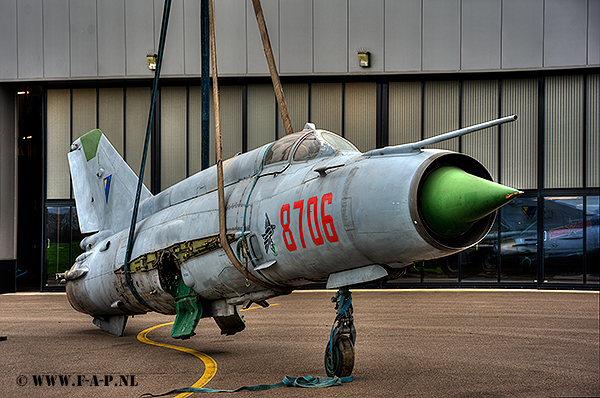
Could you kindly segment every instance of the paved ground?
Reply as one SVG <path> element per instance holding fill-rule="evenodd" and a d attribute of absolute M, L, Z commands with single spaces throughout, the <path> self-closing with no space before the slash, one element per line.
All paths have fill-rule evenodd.
<path fill-rule="evenodd" d="M 506 396 L 600 396 L 599 333 L 599 296 L 597 292 L 495 291 L 413 291 L 353 292 L 355 319 L 358 332 L 354 381 L 340 386 L 321 389 L 280 388 L 261 392 L 241 392 L 233 396 L 251 397 Z M 160 393 L 210 378 L 201 359 L 185 352 L 141 342 L 135 337 L 147 328 L 172 321 L 173 317 L 156 314 L 138 316 L 129 320 L 124 338 L 115 337 L 95 328 L 89 316 L 71 310 L 64 294 L 20 295 L 0 295 L 0 340 L 0 369 L 0 390 L 3 396 L 20 397 L 136 397 L 147 392 Z M 247 329 L 235 336 L 223 337 L 212 319 L 202 319 L 192 340 L 182 341 L 170 339 L 170 326 L 160 327 L 147 333 L 148 340 L 195 349 L 216 361 L 216 373 L 205 387 L 219 389 L 231 389 L 245 385 L 278 383 L 285 376 L 324 376 L 323 354 L 334 315 L 329 292 L 301 292 L 271 300 L 271 308 L 245 310 Z M 61 386 L 59 375 L 68 377 L 67 386 Z M 56 385 L 49 385 L 53 377 Z"/>

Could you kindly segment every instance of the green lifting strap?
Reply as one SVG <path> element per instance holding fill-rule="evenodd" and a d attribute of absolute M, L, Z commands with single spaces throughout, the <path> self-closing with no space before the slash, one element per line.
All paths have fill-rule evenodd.
<path fill-rule="evenodd" d="M 193 387 L 188 387 L 175 389 L 165 393 L 156 395 L 148 393 L 141 395 L 140 398 L 145 397 L 159 397 L 172 394 L 189 393 L 231 393 L 243 391 L 260 391 L 285 386 L 289 387 L 312 388 L 318 388 L 336 386 L 353 381 L 353 376 L 339 378 L 338 376 L 328 377 L 318 377 L 306 376 L 295 378 L 286 376 L 282 382 L 270 385 L 264 385 L 246 386 L 238 388 L 234 390 L 223 390 Z"/>

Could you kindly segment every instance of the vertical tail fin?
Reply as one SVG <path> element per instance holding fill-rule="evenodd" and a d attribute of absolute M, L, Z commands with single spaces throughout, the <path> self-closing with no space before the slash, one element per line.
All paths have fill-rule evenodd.
<path fill-rule="evenodd" d="M 68 156 L 73 187 L 81 231 L 87 233 L 105 230 L 116 232 L 129 227 L 138 180 L 137 176 L 106 138 L 98 128 L 87 133 L 75 141 Z M 146 186 L 142 186 L 140 202 L 152 196 Z"/>

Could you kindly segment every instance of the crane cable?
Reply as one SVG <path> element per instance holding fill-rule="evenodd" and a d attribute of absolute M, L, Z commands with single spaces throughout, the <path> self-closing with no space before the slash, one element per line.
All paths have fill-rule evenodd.
<path fill-rule="evenodd" d="M 247 282 L 251 282 L 280 294 L 285 294 L 290 293 L 288 289 L 265 282 L 253 275 L 239 260 L 234 253 L 229 244 L 226 235 L 226 208 L 224 190 L 222 150 L 221 130 L 220 121 L 220 106 L 218 82 L 216 51 L 216 40 L 214 10 L 214 0 L 208 0 L 209 8 L 211 52 L 212 64 L 213 86 L 213 97 L 215 129 L 216 157 L 218 193 L 219 219 L 219 234 L 221 245 L 229 260 L 238 271 L 247 278 Z"/>

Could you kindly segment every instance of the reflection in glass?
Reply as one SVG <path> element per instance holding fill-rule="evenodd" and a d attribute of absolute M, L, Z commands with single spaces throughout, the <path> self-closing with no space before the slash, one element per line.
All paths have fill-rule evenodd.
<path fill-rule="evenodd" d="M 78 255 L 82 253 L 79 243 L 83 238 L 79 229 L 79 225 L 77 217 L 76 208 L 71 206 L 46 207 L 46 240 L 45 251 L 46 267 L 45 286 L 58 286 L 60 281 L 56 274 L 64 272 L 69 269 Z"/>
<path fill-rule="evenodd" d="M 458 265 L 458 255 L 454 254 L 453 255 L 431 260 L 425 261 L 423 265 L 423 281 L 458 281 L 459 266 Z"/>
<path fill-rule="evenodd" d="M 586 251 L 587 255 L 586 260 L 586 282 L 597 284 L 599 283 L 600 262 L 600 213 L 599 196 L 588 196 L 586 199 Z"/>
<path fill-rule="evenodd" d="M 583 282 L 583 230 L 584 226 L 583 197 L 579 196 L 572 197 L 546 197 L 544 203 L 544 277 L 550 282 Z"/>
<path fill-rule="evenodd" d="M 476 245 L 462 252 L 461 253 L 461 280 L 476 281 L 497 281 L 498 275 L 498 263 L 497 259 L 498 249 L 498 216 L 493 227 L 483 240 Z"/>
<path fill-rule="evenodd" d="M 501 238 L 500 246 L 501 262 L 501 281 L 533 281 L 537 279 L 537 221 L 538 203 L 536 198 L 525 198 L 521 197 L 514 200 L 501 209 L 501 218 L 500 222 Z"/>

